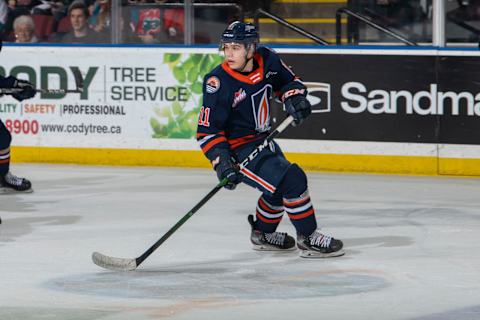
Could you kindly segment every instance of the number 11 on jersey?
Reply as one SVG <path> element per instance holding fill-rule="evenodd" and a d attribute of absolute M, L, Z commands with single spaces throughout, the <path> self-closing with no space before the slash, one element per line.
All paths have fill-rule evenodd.
<path fill-rule="evenodd" d="M 208 127 L 210 126 L 209 119 L 210 112 L 210 108 L 208 107 L 204 107 L 202 106 L 200 110 L 198 125 Z"/>

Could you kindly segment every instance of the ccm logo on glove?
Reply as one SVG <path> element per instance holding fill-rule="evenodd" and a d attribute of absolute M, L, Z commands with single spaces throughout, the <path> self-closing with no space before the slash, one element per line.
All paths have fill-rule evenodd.
<path fill-rule="evenodd" d="M 284 93 L 282 97 L 282 102 L 283 102 L 288 98 L 295 95 L 305 95 L 306 91 L 305 89 L 291 89 Z"/>

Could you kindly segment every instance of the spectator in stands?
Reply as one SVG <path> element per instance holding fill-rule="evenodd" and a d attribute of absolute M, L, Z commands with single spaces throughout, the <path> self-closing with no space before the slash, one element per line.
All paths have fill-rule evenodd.
<path fill-rule="evenodd" d="M 23 15 L 27 15 L 32 13 L 33 8 L 37 6 L 42 4 L 42 1 L 38 0 L 8 0 L 8 5 L 12 12 L 12 13 L 16 19 L 17 16 Z"/>
<path fill-rule="evenodd" d="M 4 29 L 8 19 L 8 14 L 9 10 L 8 6 L 6 2 L 2 0 L 1 2 L 0 0 L 0 32 L 3 32 Z"/>
<path fill-rule="evenodd" d="M 72 30 L 62 36 L 59 41 L 63 43 L 100 43 L 105 42 L 105 37 L 101 34 L 89 28 L 88 21 L 89 13 L 87 5 L 81 0 L 75 0 L 70 6 L 68 10 L 68 16 L 70 20 L 72 26 Z"/>
<path fill-rule="evenodd" d="M 135 9 L 131 11 L 132 17 L 129 27 L 131 28 L 133 35 L 137 37 L 136 42 L 148 44 L 166 43 L 167 39 L 167 36 L 163 27 L 162 22 L 162 9 L 157 8 L 148 7 L 150 8 L 143 8 Z"/>
<path fill-rule="evenodd" d="M 13 29 L 15 37 L 15 42 L 20 43 L 34 43 L 39 41 L 35 35 L 35 27 L 33 19 L 29 16 L 23 15 L 16 18 L 13 23 Z"/>
<path fill-rule="evenodd" d="M 89 6 L 89 14 L 90 12 L 89 24 L 91 28 L 98 32 L 104 32 L 110 24 L 110 12 L 111 0 L 97 0 L 90 5 Z"/>

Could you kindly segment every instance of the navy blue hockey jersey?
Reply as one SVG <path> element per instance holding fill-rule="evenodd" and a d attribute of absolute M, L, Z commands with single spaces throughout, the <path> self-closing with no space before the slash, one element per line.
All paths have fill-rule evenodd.
<path fill-rule="evenodd" d="M 283 62 L 275 52 L 263 47 L 259 47 L 254 57 L 259 67 L 247 75 L 232 70 L 225 61 L 205 76 L 203 86 L 203 105 L 200 110 L 197 133 L 197 138 L 204 153 L 211 162 L 213 158 L 213 150 L 219 148 L 235 150 L 243 145 L 266 137 L 270 129 L 270 101 L 274 94 L 283 94 L 282 87 L 294 81 L 298 83 L 300 88 L 305 88 L 291 70 Z"/>

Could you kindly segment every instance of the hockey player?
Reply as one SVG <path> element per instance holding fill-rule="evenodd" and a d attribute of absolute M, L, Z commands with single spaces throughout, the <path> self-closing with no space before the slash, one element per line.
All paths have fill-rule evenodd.
<path fill-rule="evenodd" d="M 31 183 L 29 180 L 14 175 L 9 171 L 11 135 L 0 118 L 0 194 L 14 192 L 32 192 Z M 12 95 L 16 100 L 20 101 L 31 98 L 36 94 L 36 92 L 32 84 L 26 81 L 18 79 L 12 76 L 6 77 L 0 76 L 0 88 L 11 88 L 22 89 L 19 91 Z M 0 52 L 2 45 L 0 39 Z"/>
<path fill-rule="evenodd" d="M 295 239 L 287 234 L 276 231 L 285 211 L 295 228 L 297 235 L 297 245 L 301 252 L 301 257 L 329 257 L 340 256 L 344 254 L 342 241 L 323 234 L 319 231 L 308 191 L 306 174 L 299 166 L 288 161 L 277 144 L 273 142 L 243 169 L 238 164 L 259 144 L 266 138 L 270 129 L 270 97 L 276 92 L 283 102 L 286 112 L 294 117 L 297 126 L 311 113 L 311 106 L 307 99 L 307 89 L 289 68 L 283 63 L 275 52 L 263 47 L 258 47 L 259 37 L 254 25 L 236 21 L 229 25 L 221 36 L 221 49 L 224 53 L 225 61 L 205 76 L 203 87 L 203 105 L 200 111 L 197 134 L 197 138 L 204 153 L 211 162 L 220 180 L 227 179 L 226 189 L 234 189 L 237 184 L 243 182 L 262 191 L 256 207 L 256 218 L 249 214 L 248 220 L 251 226 L 251 240 L 255 250 L 277 250 L 282 251 L 295 250 Z"/>

